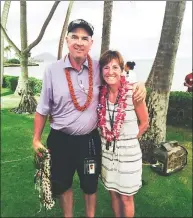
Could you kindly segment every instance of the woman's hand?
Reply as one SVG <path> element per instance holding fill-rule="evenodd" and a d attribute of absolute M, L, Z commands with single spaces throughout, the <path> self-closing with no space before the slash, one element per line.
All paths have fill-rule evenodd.
<path fill-rule="evenodd" d="M 145 133 L 149 126 L 149 123 L 147 122 L 142 122 L 141 124 L 140 122 L 139 128 L 139 132 L 137 136 L 139 138 L 140 137 Z"/>

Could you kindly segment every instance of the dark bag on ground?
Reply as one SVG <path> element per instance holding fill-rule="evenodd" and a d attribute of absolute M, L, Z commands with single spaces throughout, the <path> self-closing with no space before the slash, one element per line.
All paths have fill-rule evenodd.
<path fill-rule="evenodd" d="M 142 150 L 142 156 L 143 164 L 154 164 L 156 163 L 154 159 L 153 158 L 153 154 L 152 156 L 153 150 L 158 146 L 152 141 L 154 140 L 142 140 L 138 141 L 140 142 L 141 152 Z"/>
<path fill-rule="evenodd" d="M 151 167 L 154 170 L 162 175 L 169 175 L 184 168 L 186 166 L 187 162 L 187 157 L 188 153 L 186 149 L 186 148 L 181 145 L 176 141 L 169 141 L 171 142 L 166 142 L 160 143 L 157 147 L 153 149 L 152 154 L 153 162 L 156 164 L 152 164 Z"/>

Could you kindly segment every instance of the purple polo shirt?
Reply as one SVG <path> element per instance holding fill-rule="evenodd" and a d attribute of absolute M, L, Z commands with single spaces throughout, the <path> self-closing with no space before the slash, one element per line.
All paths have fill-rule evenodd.
<path fill-rule="evenodd" d="M 99 93 L 100 80 L 99 65 L 98 61 L 93 60 L 93 97 L 91 103 L 87 109 L 83 112 L 79 111 L 75 108 L 71 98 L 66 77 L 64 69 L 69 67 L 72 82 L 75 93 L 75 95 L 80 106 L 84 105 L 87 99 L 87 92 L 89 87 L 88 76 L 88 61 L 86 60 L 83 64 L 82 68 L 79 72 L 73 68 L 67 55 L 65 61 L 61 59 L 47 67 L 44 74 L 41 93 L 39 102 L 36 110 L 39 114 L 44 115 L 51 114 L 53 121 L 50 125 L 53 129 L 60 130 L 68 134 L 75 135 L 82 135 L 87 134 L 97 127 L 97 109 Z"/>

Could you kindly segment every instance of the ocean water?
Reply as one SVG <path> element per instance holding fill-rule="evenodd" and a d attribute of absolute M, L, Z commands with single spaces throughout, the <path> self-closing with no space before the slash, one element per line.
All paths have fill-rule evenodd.
<path fill-rule="evenodd" d="M 174 73 L 171 90 L 174 91 L 184 91 L 188 89 L 183 85 L 185 76 L 191 72 L 192 72 L 192 60 L 191 58 L 183 59 L 177 58 L 175 64 Z M 135 61 L 136 65 L 134 71 L 136 72 L 137 78 L 138 80 L 143 81 L 145 82 L 151 70 L 153 63 L 154 60 L 152 59 L 150 60 L 137 60 Z"/>
<path fill-rule="evenodd" d="M 192 59 L 190 58 L 185 58 L 183 59 L 181 58 L 176 59 L 176 60 L 172 85 L 171 91 L 185 91 L 187 88 L 183 86 L 185 76 L 192 71 Z M 141 81 L 145 82 L 151 70 L 152 65 L 154 60 L 152 59 L 149 59 L 145 60 L 133 60 L 131 61 L 135 61 L 136 65 L 134 70 L 136 74 L 138 80 Z M 32 66 L 28 68 L 29 77 L 34 77 L 39 79 L 43 79 L 43 74 L 46 66 L 50 64 L 50 62 L 43 62 L 38 66 Z M 4 70 L 4 74 L 6 75 L 19 76 L 20 74 L 20 67 L 5 67 Z"/>

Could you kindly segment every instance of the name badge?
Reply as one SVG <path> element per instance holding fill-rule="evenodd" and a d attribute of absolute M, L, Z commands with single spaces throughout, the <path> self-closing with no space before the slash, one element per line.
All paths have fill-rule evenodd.
<path fill-rule="evenodd" d="M 96 161 L 92 158 L 85 158 L 84 161 L 84 174 L 87 175 L 95 174 L 96 172 Z"/>

